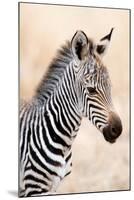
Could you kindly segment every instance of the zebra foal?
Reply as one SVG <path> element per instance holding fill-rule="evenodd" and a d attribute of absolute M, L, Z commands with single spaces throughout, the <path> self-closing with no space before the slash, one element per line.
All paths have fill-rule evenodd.
<path fill-rule="evenodd" d="M 114 143 L 121 133 L 122 131 L 122 126 L 121 121 L 114 108 L 111 96 L 111 85 L 109 75 L 107 69 L 102 62 L 102 58 L 106 52 L 110 41 L 113 29 L 111 29 L 111 32 L 100 40 L 99 44 L 96 44 L 90 39 L 86 35 L 83 31 L 77 31 L 73 37 L 71 42 L 62 47 L 57 56 L 52 62 L 46 75 L 45 75 L 37 88 L 36 93 L 31 102 L 23 104 L 20 109 L 20 117 L 19 158 L 20 173 L 19 182 L 19 196 L 32 196 L 48 194 L 55 192 L 62 179 L 71 172 L 72 163 L 71 159 L 72 155 L 71 147 L 81 124 L 82 116 L 87 117 L 103 135 L 107 142 Z"/>

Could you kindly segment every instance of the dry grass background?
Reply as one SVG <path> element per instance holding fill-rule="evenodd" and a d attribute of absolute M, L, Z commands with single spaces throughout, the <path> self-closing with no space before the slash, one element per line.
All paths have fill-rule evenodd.
<path fill-rule="evenodd" d="M 112 83 L 113 103 L 122 120 L 123 126 L 123 133 L 114 145 L 106 142 L 101 134 L 87 119 L 83 119 L 82 125 L 73 146 L 73 169 L 71 175 L 66 178 L 61 184 L 57 192 L 58 193 L 105 191 L 114 190 L 125 190 L 129 188 L 129 14 L 127 10 L 104 9 L 94 8 L 66 7 L 30 4 L 21 4 L 20 9 L 20 97 L 26 99 L 30 99 L 34 93 L 34 90 L 45 72 L 52 59 L 55 55 L 56 51 L 66 40 L 71 39 L 76 30 L 81 29 L 90 37 L 98 40 L 110 31 L 111 27 L 115 27 L 109 51 L 104 60 L 104 62 L 108 67 Z"/>

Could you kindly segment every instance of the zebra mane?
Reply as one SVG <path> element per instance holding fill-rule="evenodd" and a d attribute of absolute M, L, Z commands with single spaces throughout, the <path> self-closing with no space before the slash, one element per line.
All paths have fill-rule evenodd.
<path fill-rule="evenodd" d="M 65 70 L 69 64 L 73 57 L 71 48 L 71 44 L 68 40 L 65 45 L 60 48 L 57 52 L 57 54 L 55 58 L 53 59 L 48 68 L 48 70 L 43 77 L 36 90 L 36 92 L 35 97 L 40 100 L 45 97 L 47 98 L 51 95 L 55 88 L 57 83 L 60 81 L 63 74 Z"/>

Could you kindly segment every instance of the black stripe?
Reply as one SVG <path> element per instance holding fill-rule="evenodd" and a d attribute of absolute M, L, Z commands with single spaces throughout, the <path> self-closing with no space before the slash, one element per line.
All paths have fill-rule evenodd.
<path fill-rule="evenodd" d="M 33 129 L 37 132 L 34 132 L 38 138 L 38 141 L 41 147 L 40 134 L 39 133 L 40 129 L 39 124 L 40 118 L 40 114 L 38 110 L 37 113 L 37 123 L 35 129 Z"/>
<path fill-rule="evenodd" d="M 41 189 L 41 188 L 36 182 L 35 184 L 29 183 L 25 183 L 25 189 L 32 188 L 37 188 Z"/>
<path fill-rule="evenodd" d="M 71 172 L 70 170 L 67 174 L 66 173 L 64 177 L 68 176 Z"/>
<path fill-rule="evenodd" d="M 67 164 L 67 162 L 68 162 L 72 155 L 72 151 L 67 157 L 65 160 Z"/>
<path fill-rule="evenodd" d="M 32 137 L 34 141 L 34 143 L 39 150 L 40 146 L 39 145 L 41 145 L 39 140 L 39 129 L 37 127 L 35 127 L 36 115 L 38 114 L 36 112 L 34 114 L 33 124 L 32 124 Z M 38 146 L 37 139 L 38 139 L 39 145 Z M 38 119 L 37 120 L 38 121 Z M 36 135 L 36 137 L 35 136 Z M 36 139 L 36 138 L 38 138 Z M 36 131 L 36 132 L 35 132 Z"/>
<path fill-rule="evenodd" d="M 99 130 L 100 129 L 102 125 L 98 125 Z"/>

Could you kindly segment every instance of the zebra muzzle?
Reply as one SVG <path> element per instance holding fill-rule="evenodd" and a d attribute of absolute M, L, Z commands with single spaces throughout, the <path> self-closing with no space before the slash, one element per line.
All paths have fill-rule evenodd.
<path fill-rule="evenodd" d="M 110 112 L 109 117 L 108 124 L 107 126 L 103 128 L 103 133 L 105 140 L 111 143 L 114 143 L 119 136 L 121 135 L 122 131 L 122 125 L 121 121 L 119 117 L 116 113 L 112 112 Z"/>

